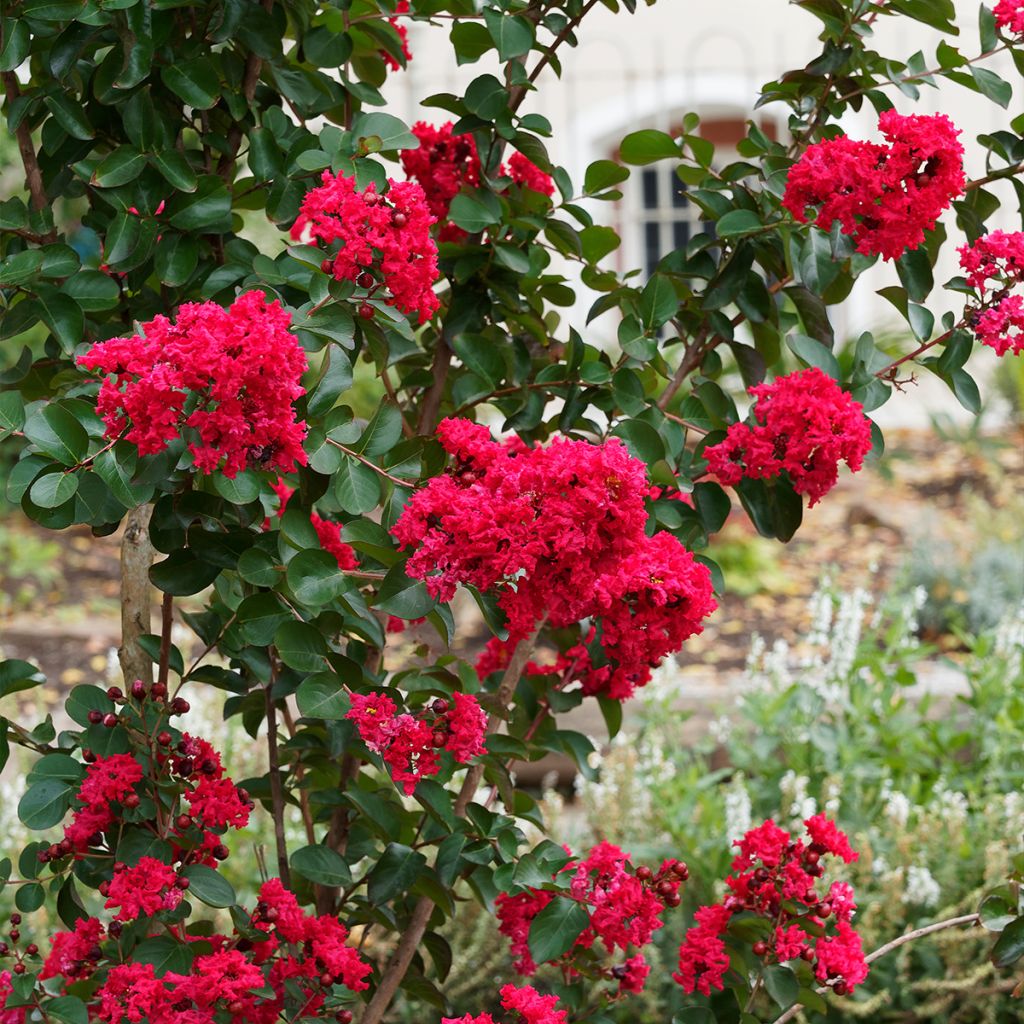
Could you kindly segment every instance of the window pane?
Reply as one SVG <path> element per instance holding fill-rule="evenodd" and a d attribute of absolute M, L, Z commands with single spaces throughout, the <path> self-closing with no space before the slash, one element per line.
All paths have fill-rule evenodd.
<path fill-rule="evenodd" d="M 687 221 L 678 220 L 673 223 L 673 245 L 675 249 L 685 249 L 690 237 L 690 225 Z"/>
<path fill-rule="evenodd" d="M 651 169 L 643 170 L 642 179 L 643 205 L 645 209 L 656 209 L 658 206 L 658 176 L 656 171 Z"/>
<path fill-rule="evenodd" d="M 645 268 L 648 275 L 653 272 L 661 256 L 659 224 L 655 222 L 649 222 L 644 225 L 645 239 Z"/>

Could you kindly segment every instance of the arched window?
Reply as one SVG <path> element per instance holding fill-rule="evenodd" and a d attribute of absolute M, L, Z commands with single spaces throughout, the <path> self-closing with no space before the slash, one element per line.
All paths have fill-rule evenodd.
<path fill-rule="evenodd" d="M 686 186 L 676 174 L 671 161 L 662 161 L 635 171 L 624 187 L 620 203 L 619 232 L 624 244 L 623 258 L 625 266 L 641 266 L 646 277 L 652 273 L 660 260 L 671 251 L 685 247 L 693 236 L 701 232 L 714 234 L 714 225 L 705 221 L 699 207 L 688 199 Z M 699 135 L 715 145 L 715 166 L 722 166 L 739 158 L 735 147 L 747 135 L 746 120 L 737 116 L 710 118 L 702 121 L 697 131 Z M 758 124 L 769 138 L 776 138 L 774 122 L 765 119 Z M 678 134 L 679 128 L 674 126 L 673 131 Z"/>

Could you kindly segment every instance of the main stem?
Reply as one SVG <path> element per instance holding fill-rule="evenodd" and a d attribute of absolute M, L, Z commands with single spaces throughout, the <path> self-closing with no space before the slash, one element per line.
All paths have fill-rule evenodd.
<path fill-rule="evenodd" d="M 276 651 L 270 650 L 270 676 L 265 689 L 265 702 L 267 725 L 269 776 L 279 877 L 286 888 L 290 888 L 290 878 L 287 847 L 284 828 L 284 793 L 280 770 L 276 711 L 272 690 L 277 677 L 276 660 Z"/>
<path fill-rule="evenodd" d="M 411 963 L 426 930 L 435 905 L 429 897 L 423 896 L 417 902 L 405 931 L 385 969 L 374 995 L 364 1011 L 360 1024 L 379 1024 L 391 1003 Z M 531 654 L 537 633 L 536 629 L 532 634 L 517 643 L 499 686 L 497 696 L 499 707 L 490 717 L 487 729 L 488 735 L 496 732 L 503 720 L 501 711 L 508 707 L 519 679 Z M 468 770 L 454 806 L 456 816 L 464 817 L 469 804 L 477 792 L 484 773 L 484 766 L 478 762 Z"/>
<path fill-rule="evenodd" d="M 149 535 L 149 523 L 152 509 L 148 504 L 129 510 L 121 545 L 121 616 L 122 638 L 118 653 L 123 676 L 129 685 L 137 679 L 147 683 L 152 681 L 152 662 L 139 643 L 140 637 L 151 633 L 151 587 L 148 573 L 155 553 Z"/>

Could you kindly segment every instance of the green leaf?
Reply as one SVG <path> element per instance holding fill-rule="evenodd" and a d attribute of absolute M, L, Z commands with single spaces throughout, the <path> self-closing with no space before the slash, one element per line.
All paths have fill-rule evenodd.
<path fill-rule="evenodd" d="M 102 188 L 112 188 L 132 182 L 142 173 L 147 161 L 147 156 L 129 145 L 121 145 L 101 161 L 92 176 L 92 184 Z"/>
<path fill-rule="evenodd" d="M 317 606 L 326 604 L 333 600 L 351 587 L 348 577 L 342 572 L 335 557 L 322 549 L 310 549 L 299 552 L 288 564 L 286 575 L 288 584 L 298 601 L 305 605 Z"/>
<path fill-rule="evenodd" d="M 68 95 L 61 92 L 55 92 L 45 97 L 44 102 L 62 129 L 74 138 L 81 140 L 91 140 L 95 134 L 80 104 Z"/>
<path fill-rule="evenodd" d="M 0 265 L 0 285 L 7 286 L 13 286 L 22 284 L 36 277 L 44 262 L 43 250 L 35 249 L 29 249 L 6 257 Z"/>
<path fill-rule="evenodd" d="M 132 962 L 154 965 L 155 975 L 160 977 L 167 973 L 186 974 L 190 972 L 193 960 L 193 953 L 189 943 L 180 941 L 169 935 L 162 935 L 146 939 L 132 950 Z"/>
<path fill-rule="evenodd" d="M 321 632 L 307 622 L 289 621 L 280 626 L 276 632 L 274 642 L 282 661 L 290 667 L 302 672 L 312 672 L 324 667 L 324 659 L 327 652 L 327 646 Z"/>
<path fill-rule="evenodd" d="M 499 80 L 492 75 L 486 74 L 473 80 L 468 87 L 465 94 L 465 107 L 484 121 L 491 121 L 497 118 L 508 107 L 508 92 Z"/>
<path fill-rule="evenodd" d="M 628 179 L 630 173 L 629 169 L 612 160 L 599 160 L 590 164 L 585 172 L 584 185 L 584 192 L 589 195 L 603 191 Z"/>
<path fill-rule="evenodd" d="M 351 361 L 339 345 L 332 345 L 327 350 L 327 369 L 307 400 L 307 417 L 318 417 L 324 415 L 332 409 L 341 393 L 352 386 L 353 376 Z"/>
<path fill-rule="evenodd" d="M 981 399 L 979 390 L 975 381 L 964 369 L 958 368 L 950 373 L 950 384 L 956 397 L 963 407 L 973 414 L 978 415 L 981 410 Z"/>
<path fill-rule="evenodd" d="M 328 720 L 343 720 L 350 709 L 351 703 L 347 693 L 338 678 L 328 673 L 318 673 L 305 678 L 300 684 L 296 693 L 296 699 L 300 713 L 303 717 Z"/>
<path fill-rule="evenodd" d="M 198 266 L 199 254 L 199 239 L 191 235 L 174 233 L 165 234 L 156 247 L 154 257 L 155 270 L 161 282 L 171 287 L 180 287 L 188 282 Z"/>
<path fill-rule="evenodd" d="M 646 129 L 628 134 L 623 140 L 620 149 L 620 157 L 626 164 L 643 165 L 667 158 L 681 158 L 682 151 L 678 143 L 666 133 L 652 129 Z"/>
<path fill-rule="evenodd" d="M 32 913 L 42 906 L 46 898 L 46 892 L 41 884 L 34 883 L 29 885 L 22 885 L 16 890 L 15 902 L 16 908 L 24 913 Z M 47 1009 L 49 1015 L 49 1007 Z"/>
<path fill-rule="evenodd" d="M 786 1010 L 796 1002 L 799 993 L 800 985 L 793 971 L 787 966 L 780 964 L 765 966 L 763 976 L 765 987 L 769 994 L 782 1010 Z"/>
<path fill-rule="evenodd" d="M 38 686 L 46 682 L 46 677 L 41 671 L 29 662 L 18 659 L 0 660 L 0 698 Z"/>
<path fill-rule="evenodd" d="M 483 16 L 486 27 L 497 48 L 501 61 L 509 61 L 527 54 L 533 46 L 535 34 L 533 24 L 524 17 L 504 14 L 498 9 L 491 7 L 484 7 Z"/>
<path fill-rule="evenodd" d="M 238 605 L 236 614 L 242 636 L 248 643 L 258 646 L 265 646 L 272 642 L 278 628 L 285 622 L 290 621 L 293 617 L 293 613 L 275 593 L 259 592 L 248 596 Z M 276 576 L 271 582 L 276 582 Z"/>
<path fill-rule="evenodd" d="M 690 1006 L 682 1009 L 672 1018 L 672 1024 L 716 1024 L 717 1018 L 710 1008 L 703 1006 Z"/>
<path fill-rule="evenodd" d="M 45 1006 L 45 1017 L 67 1024 L 87 1024 L 89 1015 L 86 1005 L 81 999 L 75 996 L 65 995 L 46 1001 Z"/>
<path fill-rule="evenodd" d="M 344 859 L 337 852 L 322 845 L 310 845 L 297 850 L 291 855 L 290 864 L 293 871 L 316 884 L 337 887 L 348 886 L 352 881 L 350 869 Z"/>
<path fill-rule="evenodd" d="M 565 897 L 555 897 L 530 923 L 528 942 L 530 954 L 538 965 L 555 960 L 571 949 L 581 934 L 590 924 L 589 916 L 584 906 L 575 900 Z"/>
<path fill-rule="evenodd" d="M 82 310 L 71 296 L 51 286 L 38 285 L 35 294 L 43 321 L 65 351 L 70 353 L 81 341 L 84 333 L 84 318 Z"/>
<path fill-rule="evenodd" d="M 837 381 L 841 378 L 841 372 L 839 364 L 836 358 L 829 349 L 818 340 L 802 334 L 795 333 L 787 336 L 786 343 L 795 356 L 809 367 L 817 367 Z"/>
<path fill-rule="evenodd" d="M 63 753 L 47 754 L 34 763 L 26 779 L 29 784 L 46 779 L 57 779 L 69 784 L 77 784 L 84 777 L 84 768 L 82 763 Z"/>
<path fill-rule="evenodd" d="M 77 490 L 79 481 L 76 473 L 56 471 L 43 474 L 34 481 L 29 492 L 30 500 L 41 508 L 56 508 L 72 498 Z"/>
<path fill-rule="evenodd" d="M 376 151 L 387 151 L 419 148 L 419 140 L 402 120 L 392 115 L 381 112 L 373 112 L 360 115 L 353 123 L 352 134 L 354 139 L 362 140 L 374 137 L 380 141 Z"/>
<path fill-rule="evenodd" d="M 214 233 L 230 229 L 231 220 L 231 196 L 223 180 L 215 175 L 203 175 L 198 180 L 197 188 L 193 193 L 175 195 L 169 203 L 166 211 L 172 225 L 181 230 Z"/>
<path fill-rule="evenodd" d="M 71 412 L 59 404 L 50 403 L 32 414 L 27 420 L 24 427 L 25 436 L 45 454 L 67 466 L 74 466 L 83 459 L 87 451 L 89 441 L 87 432 Z"/>
<path fill-rule="evenodd" d="M 397 843 L 389 843 L 367 878 L 367 895 L 371 903 L 378 907 L 410 889 L 425 866 L 427 860 L 423 855 L 407 846 Z"/>
<path fill-rule="evenodd" d="M 718 219 L 715 223 L 718 236 L 727 237 L 748 234 L 760 230 L 765 226 L 761 216 L 757 212 L 744 209 L 738 209 L 730 211 Z"/>
<path fill-rule="evenodd" d="M 31 42 L 31 33 L 28 22 L 22 18 L 11 18 L 4 21 L 3 41 L 0 50 L 0 71 L 15 71 L 27 58 L 30 50 Z"/>
<path fill-rule="evenodd" d="M 176 60 L 162 67 L 160 74 L 164 84 L 187 104 L 197 110 L 204 110 L 212 108 L 220 97 L 220 84 L 217 73 L 210 58 L 205 56 L 183 61 Z"/>
<path fill-rule="evenodd" d="M 675 315 L 679 305 L 677 294 L 671 282 L 665 275 L 656 274 L 651 277 L 640 296 L 639 313 L 644 326 L 649 331 L 659 328 Z"/>
<path fill-rule="evenodd" d="M 423 581 L 412 579 L 406 575 L 404 560 L 391 567 L 380 586 L 375 608 L 379 611 L 394 615 L 404 619 L 415 619 L 425 615 L 436 606 L 434 600 L 429 594 Z"/>
<path fill-rule="evenodd" d="M 353 446 L 354 450 L 369 458 L 387 453 L 400 441 L 402 434 L 402 416 L 398 407 L 385 401 L 378 408 L 374 416 L 368 424 L 358 442 Z"/>
<path fill-rule="evenodd" d="M 198 558 L 189 549 L 179 549 L 172 552 L 168 558 L 152 566 L 149 572 L 150 581 L 162 592 L 176 596 L 186 596 L 198 593 L 215 581 L 222 568 L 207 560 Z"/>
<path fill-rule="evenodd" d="M 1005 109 L 1009 106 L 1013 91 L 1012 85 L 990 70 L 972 64 L 969 70 L 972 77 L 980 92 L 986 97 Z"/>
<path fill-rule="evenodd" d="M 98 312 L 113 309 L 119 302 L 121 293 L 116 281 L 111 277 L 99 271 L 88 269 L 83 269 L 73 275 L 63 284 L 62 289 L 75 300 L 82 310 L 89 312 Z"/>
<path fill-rule="evenodd" d="M 991 959 L 994 965 L 999 968 L 1005 968 L 1017 962 L 1024 954 L 1024 917 L 1016 919 L 1005 928 L 993 948 L 991 954 Z"/>
<path fill-rule="evenodd" d="M 30 785 L 18 803 L 18 817 L 25 826 L 32 830 L 45 830 L 58 824 L 63 820 L 75 791 L 63 779 L 48 778 Z"/>
<path fill-rule="evenodd" d="M 896 268 L 901 282 L 906 290 L 910 300 L 917 302 L 924 302 L 933 287 L 933 274 L 927 252 L 923 247 L 913 250 L 909 250 L 902 255 L 896 263 Z"/>
<path fill-rule="evenodd" d="M 21 430 L 25 422 L 25 412 L 24 403 L 19 393 L 15 391 L 0 392 L 0 441 L 13 432 Z"/>
<path fill-rule="evenodd" d="M 354 515 L 360 515 L 375 509 L 380 498 L 380 479 L 378 474 L 362 463 L 347 454 L 334 474 L 333 483 L 335 496 L 344 511 Z"/>
<path fill-rule="evenodd" d="M 207 905 L 216 908 L 226 908 L 236 903 L 236 895 L 230 882 L 215 870 L 205 865 L 197 864 L 185 868 L 182 873 L 190 882 L 188 892 Z"/>
<path fill-rule="evenodd" d="M 471 234 L 479 232 L 490 225 L 498 223 L 501 219 L 501 207 L 499 201 L 490 193 L 476 190 L 472 192 L 461 192 L 455 196 L 449 209 L 449 220 Z"/>
<path fill-rule="evenodd" d="M 154 166 L 171 186 L 180 191 L 188 193 L 194 192 L 198 185 L 198 178 L 187 158 L 181 153 L 174 149 L 164 149 L 154 154 L 153 159 Z"/>

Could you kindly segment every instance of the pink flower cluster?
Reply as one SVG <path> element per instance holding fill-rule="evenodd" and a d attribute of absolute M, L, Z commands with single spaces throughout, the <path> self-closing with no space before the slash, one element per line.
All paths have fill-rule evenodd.
<path fill-rule="evenodd" d="M 440 768 L 440 751 L 447 750 L 458 763 L 466 763 L 485 752 L 484 739 L 488 719 L 475 696 L 456 692 L 450 701 L 439 697 L 416 714 L 398 714 L 396 704 L 383 692 L 367 694 L 352 694 L 351 708 L 346 717 L 354 722 L 364 743 L 383 758 L 395 782 L 401 784 L 406 794 L 411 795 L 420 779 L 436 774 Z"/>
<path fill-rule="evenodd" d="M 1024 0 L 998 0 L 993 10 L 994 15 L 997 26 L 1017 35 L 1024 35 Z"/>
<path fill-rule="evenodd" d="M 354 549 L 341 539 L 342 525 L 334 521 L 324 519 L 314 512 L 309 516 L 321 547 L 335 558 L 342 571 L 353 570 L 359 566 Z M 271 486 L 279 500 L 278 517 L 283 516 L 290 498 L 296 489 L 280 477 Z M 270 524 L 265 524 L 265 529 Z"/>
<path fill-rule="evenodd" d="M 61 976 L 70 981 L 88 977 L 92 974 L 102 955 L 101 943 L 106 937 L 104 926 L 99 919 L 92 917 L 77 919 L 73 931 L 56 933 L 53 937 L 50 951 L 39 974 L 40 980 Z"/>
<path fill-rule="evenodd" d="M 437 127 L 424 122 L 416 122 L 411 131 L 420 141 L 420 148 L 401 151 L 402 166 L 407 176 L 423 188 L 430 211 L 441 226 L 439 237 L 442 241 L 462 241 L 467 232 L 446 221 L 451 201 L 464 186 L 477 187 L 482 181 L 482 169 L 476 143 L 471 134 L 454 135 L 451 121 Z M 553 179 L 521 153 L 515 151 L 499 169 L 499 175 L 509 177 L 518 185 L 551 197 L 555 190 Z"/>
<path fill-rule="evenodd" d="M 1009 352 L 1018 355 L 1024 352 L 1024 300 L 1020 294 L 1009 294 L 1009 289 L 1024 282 L 1024 232 L 1005 232 L 997 230 L 959 248 L 960 264 L 966 274 L 968 283 L 980 293 L 980 306 L 968 313 L 968 320 L 979 340 L 993 349 L 1001 356 Z"/>
<path fill-rule="evenodd" d="M 753 409 L 754 426 L 738 423 L 731 425 L 724 440 L 704 450 L 709 470 L 723 485 L 734 486 L 743 478 L 770 479 L 786 472 L 797 493 L 808 495 L 813 507 L 838 481 L 838 463 L 843 460 L 854 473 L 862 467 L 864 457 L 871 448 L 871 429 L 862 407 L 829 376 L 813 367 L 749 388 L 749 393 L 757 399 Z"/>
<path fill-rule="evenodd" d="M 702 907 L 695 913 L 696 926 L 689 930 L 679 951 L 679 969 L 672 977 L 689 993 L 720 990 L 731 961 L 722 938 L 735 914 L 747 913 L 770 922 L 769 941 L 757 941 L 753 948 L 756 955 L 781 963 L 798 958 L 815 965 L 815 976 L 839 995 L 850 994 L 869 974 L 859 936 L 849 922 L 856 908 L 852 889 L 846 882 L 834 881 L 822 896 L 815 888 L 825 871 L 823 858 L 829 854 L 848 864 L 858 859 L 845 834 L 821 813 L 805 821 L 806 837 L 796 840 L 770 820 L 748 832 L 733 844 L 739 848 L 726 884 L 731 893 L 719 904 Z"/>
<path fill-rule="evenodd" d="M 497 444 L 484 426 L 450 418 L 438 426 L 439 441 L 454 458 L 447 473 L 434 479 L 412 497 L 392 531 L 402 547 L 416 549 L 406 565 L 408 575 L 425 580 L 428 590 L 441 600 L 449 600 L 459 585 L 471 584 L 484 591 L 495 590 L 508 619 L 509 640 L 504 648 L 494 643 L 478 670 L 483 674 L 499 666 L 513 645 L 543 619 L 554 628 L 565 628 L 587 618 L 600 619 L 602 663 L 579 663 L 587 691 L 624 699 L 649 680 L 651 668 L 702 628 L 702 620 L 715 609 L 709 572 L 670 533 L 646 534 L 645 498 L 649 490 L 645 467 L 615 438 L 599 444 L 556 438 L 550 445 L 530 447 L 515 437 Z"/>
<path fill-rule="evenodd" d="M 567 1024 L 568 1019 L 566 1011 L 557 1009 L 558 996 L 542 996 L 530 986 L 517 987 L 512 985 L 506 985 L 500 991 L 502 1008 L 518 1014 L 516 1024 Z M 478 1015 L 467 1014 L 459 1018 L 443 1018 L 441 1024 L 497 1024 L 491 1014 L 483 1013 Z"/>
<path fill-rule="evenodd" d="M 408 178 L 417 182 L 423 189 L 431 213 L 440 225 L 439 238 L 443 241 L 460 241 L 468 235 L 464 230 L 447 221 L 451 201 L 463 187 L 480 185 L 481 169 L 476 143 L 472 134 L 453 135 L 451 121 L 437 128 L 423 121 L 413 124 L 411 131 L 420 142 L 419 148 L 403 150 L 401 154 L 402 167 Z"/>
<path fill-rule="evenodd" d="M 535 917 L 555 899 L 571 899 L 586 907 L 590 923 L 564 958 L 570 966 L 576 950 L 590 950 L 600 940 L 608 955 L 644 947 L 664 924 L 661 916 L 666 908 L 680 905 L 679 887 L 689 875 L 685 865 L 675 860 L 665 861 L 656 873 L 644 865 L 633 871 L 629 855 L 613 844 L 601 841 L 582 862 L 570 861 L 561 871 L 573 873 L 568 892 L 563 894 L 532 888 L 518 894 L 500 893 L 495 902 L 500 932 L 509 938 L 515 967 L 520 974 L 532 975 L 538 968 L 531 955 L 528 942 L 530 927 Z M 641 991 L 649 969 L 643 955 L 629 957 L 622 965 L 604 971 L 605 976 L 619 982 L 620 991 Z"/>
<path fill-rule="evenodd" d="M 11 972 L 3 969 L 0 973 L 0 1024 L 23 1024 L 31 1007 L 6 1009 L 6 1003 L 13 990 Z"/>
<path fill-rule="evenodd" d="M 196 959 L 187 975 L 171 971 L 158 977 L 153 964 L 123 963 L 120 951 L 104 952 L 103 941 L 120 936 L 125 921 L 165 909 L 182 898 L 181 885 L 166 892 L 172 870 L 160 861 L 143 857 L 135 868 L 119 867 L 109 887 L 108 905 L 122 908 L 107 930 L 96 917 L 77 921 L 73 931 L 56 934 L 39 978 L 62 977 L 69 983 L 100 973 L 102 981 L 91 998 L 90 1017 L 111 1024 L 146 1021 L 150 1024 L 212 1024 L 223 1019 L 258 1024 L 276 1024 L 285 1005 L 285 985 L 302 993 L 304 1013 L 314 1017 L 332 996 L 332 986 L 341 985 L 353 992 L 365 990 L 372 968 L 348 942 L 348 931 L 335 917 L 306 914 L 277 878 L 268 880 L 261 888 L 251 924 L 265 936 L 261 941 L 214 935 L 205 938 L 212 951 Z M 170 924 L 169 933 L 184 944 L 194 939 Z M 10 989 L 0 975 L 0 1004 Z"/>
<path fill-rule="evenodd" d="M 901 115 L 890 109 L 879 117 L 879 127 L 888 145 L 858 141 L 844 135 L 810 145 L 790 171 L 782 204 L 797 220 L 805 223 L 807 207 L 818 207 L 814 223 L 825 232 L 838 220 L 844 233 L 855 239 L 859 253 L 880 254 L 886 259 L 896 259 L 907 249 L 916 249 L 941 214 L 964 189 L 963 148 L 958 139 L 960 132 L 945 115 Z"/>
<path fill-rule="evenodd" d="M 132 868 L 125 864 L 115 864 L 113 878 L 108 882 L 101 883 L 100 892 L 107 897 L 104 909 L 119 909 L 114 920 L 129 921 L 144 916 L 152 916 L 164 910 L 172 910 L 180 903 L 183 896 L 183 886 L 179 884 L 179 875 L 172 866 L 152 857 L 144 856 Z"/>
<path fill-rule="evenodd" d="M 402 54 L 406 65 L 412 59 L 412 54 L 408 45 L 408 30 L 398 17 L 387 18 L 389 24 L 394 28 L 400 38 Z M 391 71 L 400 71 L 403 66 L 388 50 L 380 49 L 380 55 Z M 395 9 L 396 15 L 408 14 L 410 8 L 409 0 L 398 0 Z"/>
<path fill-rule="evenodd" d="M 360 191 L 354 177 L 324 171 L 321 185 L 309 191 L 302 202 L 299 216 L 292 228 L 292 236 L 299 239 L 306 233 L 324 246 L 340 245 L 336 253 L 324 260 L 323 269 L 337 279 L 352 281 L 372 294 L 383 285 L 390 294 L 389 303 L 404 313 L 417 315 L 420 323 L 428 321 L 440 306 L 432 287 L 438 278 L 437 247 L 429 231 L 434 222 L 423 189 L 415 182 L 399 182 L 389 179 L 389 189 L 384 195 L 378 194 L 375 182 Z"/>
<path fill-rule="evenodd" d="M 302 446 L 307 427 L 296 420 L 293 402 L 304 393 L 300 380 L 307 366 L 305 354 L 290 330 L 290 316 L 278 301 L 268 302 L 262 291 L 243 293 L 227 310 L 212 302 L 181 305 L 174 323 L 162 315 L 142 325 L 141 334 L 99 342 L 77 360 L 80 365 L 107 375 L 100 388 L 97 409 L 107 425 L 106 437 L 125 436 L 144 455 L 161 452 L 174 437 L 187 436 L 197 471 L 208 474 L 219 468 L 228 478 L 247 468 L 292 470 L 307 461 Z"/>
<path fill-rule="evenodd" d="M 113 754 L 96 760 L 85 768 L 85 775 L 75 799 L 84 806 L 75 808 L 71 822 L 64 830 L 64 840 L 69 847 L 64 852 L 87 850 L 116 820 L 115 805 L 123 804 L 126 798 L 135 792 L 134 786 L 143 779 L 143 769 L 131 754 Z"/>
<path fill-rule="evenodd" d="M 365 979 L 372 971 L 371 965 L 365 962 L 353 946 L 348 945 L 348 931 L 337 918 L 330 915 L 314 916 L 303 911 L 294 896 L 278 878 L 271 878 L 261 886 L 253 919 L 254 926 L 268 934 L 268 941 L 262 944 L 261 957 L 284 944 L 304 951 L 303 968 L 292 973 L 315 977 L 324 985 L 341 984 L 353 991 L 363 991 L 369 986 Z"/>

